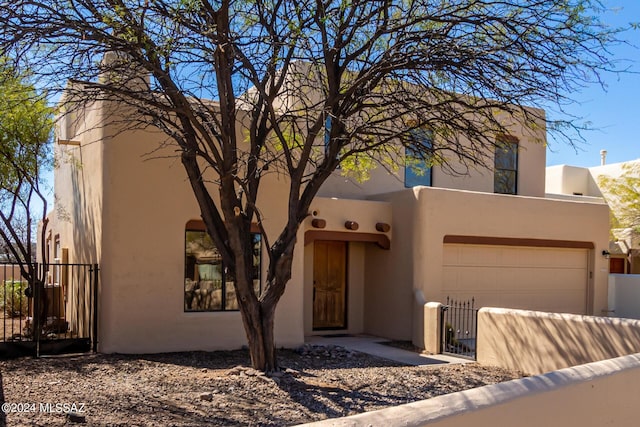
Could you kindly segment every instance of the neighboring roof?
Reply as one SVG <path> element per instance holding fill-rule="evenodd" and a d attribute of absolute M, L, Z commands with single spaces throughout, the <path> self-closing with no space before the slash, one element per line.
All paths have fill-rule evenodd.
<path fill-rule="evenodd" d="M 622 241 L 610 241 L 609 244 L 609 251 L 611 255 L 627 255 L 628 252 L 630 248 L 627 246 L 626 242 Z"/>

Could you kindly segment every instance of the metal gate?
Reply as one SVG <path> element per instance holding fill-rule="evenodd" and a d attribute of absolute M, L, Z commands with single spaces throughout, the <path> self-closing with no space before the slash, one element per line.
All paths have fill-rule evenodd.
<path fill-rule="evenodd" d="M 441 352 L 443 353 L 476 360 L 476 355 L 477 319 L 478 310 L 475 306 L 475 298 L 468 301 L 462 301 L 452 300 L 447 296 L 446 304 L 442 306 L 441 327 Z"/>
<path fill-rule="evenodd" d="M 97 330 L 98 264 L 34 264 L 35 269 L 39 272 L 38 277 L 44 278 L 44 282 L 27 283 L 21 276 L 19 264 L 0 263 L 0 312 L 3 316 L 0 320 L 0 358 L 8 358 L 29 355 L 33 356 L 97 351 Z"/>

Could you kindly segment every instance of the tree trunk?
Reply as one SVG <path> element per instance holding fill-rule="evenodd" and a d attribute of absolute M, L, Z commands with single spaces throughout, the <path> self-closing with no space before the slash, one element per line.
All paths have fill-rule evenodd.
<path fill-rule="evenodd" d="M 275 305 L 271 304 L 266 305 L 255 299 L 243 299 L 238 293 L 238 301 L 248 342 L 249 349 L 252 367 L 258 370 L 269 372 L 277 370 L 278 368 L 275 349 L 274 332 L 274 327 Z"/>
<path fill-rule="evenodd" d="M 280 299 L 291 276 L 293 244 L 291 244 L 286 253 L 280 256 L 276 262 L 275 273 L 271 279 L 267 281 L 264 292 L 260 299 L 248 298 L 244 300 L 238 293 L 238 300 L 248 341 L 252 367 L 258 370 L 269 372 L 275 371 L 279 369 L 277 361 L 274 330 L 275 322 L 275 310 Z"/>

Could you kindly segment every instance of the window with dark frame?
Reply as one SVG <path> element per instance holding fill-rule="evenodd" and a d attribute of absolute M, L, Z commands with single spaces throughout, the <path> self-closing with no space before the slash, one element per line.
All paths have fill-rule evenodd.
<path fill-rule="evenodd" d="M 502 136 L 497 138 L 495 150 L 494 171 L 494 193 L 505 194 L 517 194 L 518 164 L 518 141 L 515 137 Z"/>
<path fill-rule="evenodd" d="M 54 240 L 53 250 L 54 258 L 54 264 L 58 264 L 61 263 L 61 252 L 60 235 L 55 235 Z M 50 267 L 53 269 L 53 284 L 60 284 L 60 276 L 61 270 L 59 266 L 54 265 Z"/>
<path fill-rule="evenodd" d="M 44 262 L 47 263 L 51 263 L 51 259 L 50 255 L 51 253 L 52 239 L 51 232 L 49 232 L 47 237 L 46 239 L 45 258 L 46 258 Z"/>
<path fill-rule="evenodd" d="M 331 130 L 332 122 L 331 116 L 327 114 L 326 119 L 325 117 L 324 134 L 324 143 L 325 155 L 329 152 L 330 144 L 331 140 L 330 135 Z"/>
<path fill-rule="evenodd" d="M 213 241 L 206 231 L 204 225 L 201 221 L 190 221 L 185 230 L 185 268 L 184 291 L 184 312 L 238 311 L 235 288 L 235 278 L 233 272 L 224 265 L 222 258 Z M 261 289 L 260 273 L 261 269 L 261 235 L 253 232 L 252 236 L 253 244 L 253 277 L 254 289 L 259 296 Z"/>
<path fill-rule="evenodd" d="M 327 114 L 325 119 L 324 130 L 324 150 L 325 156 L 328 155 L 330 149 L 331 139 L 332 117 L 328 114 Z M 341 167 L 339 163 L 336 168 L 337 170 L 341 169 Z"/>
<path fill-rule="evenodd" d="M 432 144 L 433 136 L 431 131 L 427 130 L 414 130 L 410 132 L 412 144 L 405 147 L 405 176 L 404 183 L 406 188 L 418 186 L 432 186 L 432 168 L 425 159 L 425 151 L 432 148 Z"/>

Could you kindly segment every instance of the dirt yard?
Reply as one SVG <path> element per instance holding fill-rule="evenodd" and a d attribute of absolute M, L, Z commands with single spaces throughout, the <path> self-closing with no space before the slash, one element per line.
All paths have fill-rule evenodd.
<path fill-rule="evenodd" d="M 280 350 L 279 358 L 283 371 L 268 376 L 248 368 L 249 359 L 246 351 L 198 352 L 151 355 L 90 355 L 35 359 L 29 358 L 0 361 L 1 385 L 3 412 L 0 416 L 0 425 L 17 426 L 29 425 L 56 426 L 85 424 L 95 426 L 285 426 L 360 413 L 517 378 L 519 373 L 471 364 L 428 367 L 409 367 L 337 347 L 313 347 L 308 345 L 296 351 Z"/>

